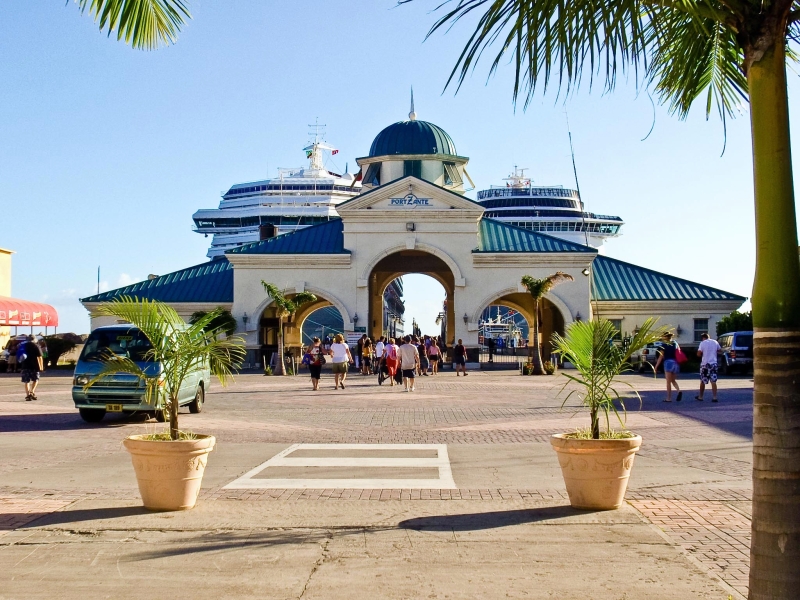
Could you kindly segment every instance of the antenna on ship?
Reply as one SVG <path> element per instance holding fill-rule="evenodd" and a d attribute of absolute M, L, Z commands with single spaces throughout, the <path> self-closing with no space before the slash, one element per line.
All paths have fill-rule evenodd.
<path fill-rule="evenodd" d="M 568 131 L 568 135 L 575 183 L 579 199 L 581 211 L 581 217 L 586 246 L 589 246 L 588 237 L 588 233 L 585 220 L 585 206 L 581 195 L 578 178 L 573 144 L 569 122 L 568 113 L 565 108 L 565 114 Z"/>

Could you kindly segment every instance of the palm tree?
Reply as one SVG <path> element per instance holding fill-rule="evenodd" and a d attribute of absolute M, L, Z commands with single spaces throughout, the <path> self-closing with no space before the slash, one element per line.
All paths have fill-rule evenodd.
<path fill-rule="evenodd" d="M 662 102 L 683 119 L 696 99 L 703 98 L 707 117 L 715 105 L 721 120 L 734 116 L 742 103 L 749 100 L 754 172 L 756 247 L 756 269 L 752 299 L 755 344 L 753 509 L 750 581 L 750 599 L 794 599 L 800 586 L 800 571 L 797 567 L 800 544 L 800 379 L 800 268 L 790 146 L 786 60 L 797 58 L 795 43 L 800 33 L 800 0 L 571 0 L 565 3 L 548 0 L 457 0 L 433 26 L 428 35 L 475 13 L 478 21 L 447 81 L 461 84 L 490 45 L 500 43 L 489 72 L 496 70 L 507 53 L 515 67 L 514 102 L 522 95 L 530 102 L 538 85 L 544 88 L 554 79 L 559 90 L 576 88 L 585 72 L 604 81 L 606 91 L 614 87 L 617 74 L 630 72 L 653 87 Z"/>
<path fill-rule="evenodd" d="M 284 346 L 283 319 L 287 317 L 291 318 L 302 305 L 316 301 L 317 297 L 313 294 L 306 292 L 301 292 L 296 294 L 290 299 L 275 285 L 262 280 L 262 284 L 268 296 L 274 301 L 276 316 L 279 322 L 278 327 L 278 363 L 275 375 L 285 375 L 284 360 Z"/>
<path fill-rule="evenodd" d="M 146 393 L 151 400 L 155 395 L 155 406 L 165 406 L 169 416 L 170 439 L 176 440 L 181 438 L 178 421 L 179 391 L 189 374 L 208 365 L 211 371 L 224 387 L 245 356 L 243 340 L 239 338 L 220 336 L 221 330 L 211 327 L 210 323 L 220 315 L 222 309 L 214 310 L 188 326 L 172 307 L 162 302 L 123 296 L 98 306 L 97 315 L 116 317 L 139 329 L 149 340 L 151 347 L 145 354 L 145 362 L 162 365 L 160 371 L 141 367 L 129 357 L 109 353 L 102 357 L 103 369 L 84 386 L 89 388 L 99 381 L 119 373 L 125 373 L 137 376 L 145 383 Z"/>
<path fill-rule="evenodd" d="M 532 355 L 534 375 L 543 375 L 544 373 L 542 362 L 541 351 L 539 336 L 539 308 L 541 299 L 555 286 L 565 281 L 575 281 L 571 275 L 559 271 L 546 277 L 539 279 L 527 275 L 522 277 L 521 283 L 526 287 L 533 300 L 533 331 L 532 336 L 533 340 Z"/>
<path fill-rule="evenodd" d="M 211 329 L 219 330 L 227 336 L 232 336 L 236 331 L 238 327 L 237 321 L 229 310 L 218 307 L 216 310 L 217 316 L 207 325 Z M 189 322 L 193 324 L 208 315 L 208 311 L 197 311 L 191 314 Z"/>
<path fill-rule="evenodd" d="M 191 18 L 188 8 L 188 3 L 184 0 L 75 0 L 83 14 L 87 9 L 98 25 L 101 31 L 107 31 L 109 36 L 116 31 L 118 40 L 123 40 L 135 49 L 152 50 L 177 41 L 177 35 L 187 19 Z"/>
<path fill-rule="evenodd" d="M 579 388 L 573 391 L 565 398 L 564 404 L 574 392 L 579 395 L 584 405 L 589 409 L 591 421 L 590 429 L 592 439 L 601 439 L 601 414 L 604 418 L 606 432 L 610 433 L 612 429 L 610 415 L 613 411 L 623 427 L 625 423 L 623 416 L 619 412 L 615 403 L 619 404 L 624 412 L 625 408 L 621 395 L 615 390 L 614 385 L 620 383 L 617 377 L 623 373 L 632 370 L 630 362 L 631 355 L 650 344 L 660 340 L 668 330 L 666 327 L 656 327 L 656 320 L 650 317 L 640 327 L 627 346 L 621 347 L 609 342 L 618 332 L 613 323 L 604 319 L 585 321 L 577 321 L 570 324 L 564 337 L 554 332 L 552 339 L 555 349 L 576 368 L 577 376 L 562 372 L 570 381 L 578 384 Z"/>

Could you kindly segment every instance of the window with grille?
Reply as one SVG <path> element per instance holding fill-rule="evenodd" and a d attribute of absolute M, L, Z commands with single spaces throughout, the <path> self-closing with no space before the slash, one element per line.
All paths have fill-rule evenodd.
<path fill-rule="evenodd" d="M 703 333 L 708 333 L 709 325 L 709 321 L 708 317 L 703 319 L 694 319 L 694 342 L 699 342 L 703 341 L 701 337 Z"/>

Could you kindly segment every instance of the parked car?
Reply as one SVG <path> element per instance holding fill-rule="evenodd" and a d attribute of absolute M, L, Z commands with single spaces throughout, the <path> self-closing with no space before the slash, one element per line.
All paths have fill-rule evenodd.
<path fill-rule="evenodd" d="M 145 383 L 134 375 L 118 373 L 99 381 L 88 389 L 84 389 L 85 385 L 102 370 L 103 364 L 100 359 L 105 353 L 112 352 L 117 355 L 128 357 L 150 376 L 154 376 L 161 372 L 161 365 L 148 360 L 147 352 L 151 347 L 150 342 L 141 330 L 129 325 L 116 325 L 96 328 L 88 337 L 75 368 L 72 392 L 73 401 L 84 421 L 94 423 L 101 421 L 107 412 L 128 413 L 144 412 L 153 416 L 161 422 L 167 417 L 165 408 L 158 405 L 156 399 L 147 397 Z M 198 413 L 202 410 L 205 394 L 210 384 L 210 368 L 206 365 L 196 369 L 186 377 L 179 393 L 179 406 L 188 406 L 191 413 Z"/>
<path fill-rule="evenodd" d="M 648 344 L 638 353 L 631 356 L 631 364 L 637 369 L 639 373 L 648 372 L 652 373 L 652 369 L 655 365 L 658 359 L 658 353 L 657 351 L 660 346 L 660 342 Z M 648 368 L 648 362 L 650 366 Z"/>
<path fill-rule="evenodd" d="M 739 332 L 729 332 L 719 336 L 718 341 L 722 351 L 718 357 L 718 368 L 721 374 L 729 374 L 734 372 L 745 373 L 752 373 L 753 369 L 753 331 L 743 331 Z"/>

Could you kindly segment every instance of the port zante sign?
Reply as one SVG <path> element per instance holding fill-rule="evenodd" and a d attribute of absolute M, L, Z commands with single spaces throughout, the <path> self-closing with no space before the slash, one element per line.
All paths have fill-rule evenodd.
<path fill-rule="evenodd" d="M 430 198 L 419 198 L 412 194 L 409 194 L 402 198 L 389 198 L 389 206 L 394 207 L 406 207 L 408 208 L 420 206 L 433 206 Z"/>

